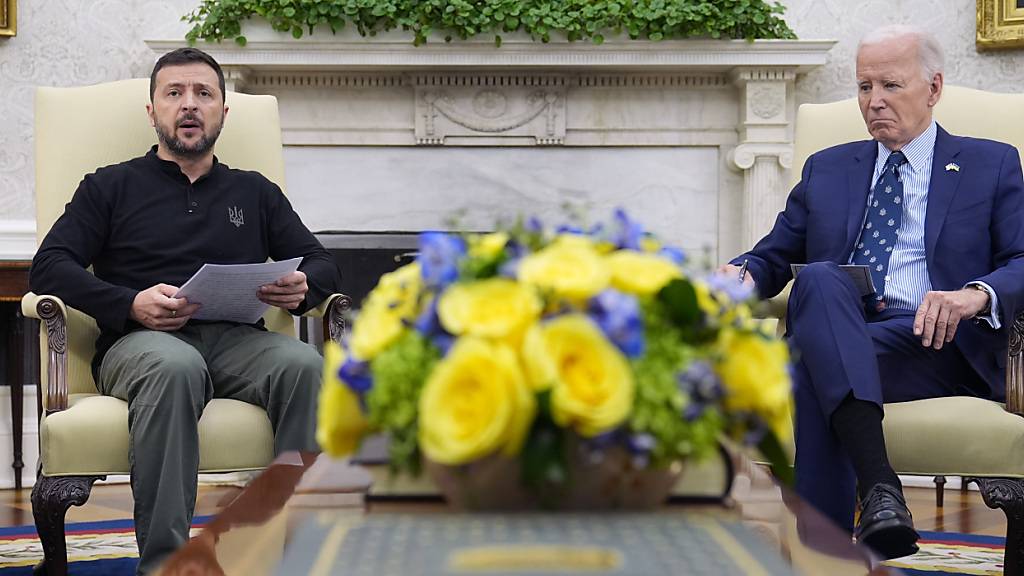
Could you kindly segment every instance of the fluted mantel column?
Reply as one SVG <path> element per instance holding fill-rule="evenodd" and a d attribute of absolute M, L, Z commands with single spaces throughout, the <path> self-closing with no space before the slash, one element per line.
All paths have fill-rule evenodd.
<path fill-rule="evenodd" d="M 732 152 L 730 166 L 744 172 L 742 236 L 744 249 L 749 248 L 771 229 L 777 214 L 784 206 L 786 196 L 785 175 L 792 163 L 792 122 L 795 117 L 794 90 L 796 70 L 790 67 L 762 68 L 740 68 L 733 71 L 732 78 L 740 92 L 740 121 L 738 129 L 740 143 Z"/>

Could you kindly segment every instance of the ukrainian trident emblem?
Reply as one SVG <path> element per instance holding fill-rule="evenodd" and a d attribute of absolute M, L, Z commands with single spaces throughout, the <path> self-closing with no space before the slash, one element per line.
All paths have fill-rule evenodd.
<path fill-rule="evenodd" d="M 244 224 L 243 211 L 236 206 L 228 208 L 229 218 L 229 222 L 238 227 Z"/>

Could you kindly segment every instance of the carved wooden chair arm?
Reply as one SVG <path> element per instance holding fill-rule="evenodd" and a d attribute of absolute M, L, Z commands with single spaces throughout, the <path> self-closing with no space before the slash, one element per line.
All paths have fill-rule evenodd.
<path fill-rule="evenodd" d="M 22 299 L 22 312 L 25 317 L 35 318 L 41 321 L 46 330 L 48 346 L 48 358 L 46 364 L 46 390 L 45 405 L 47 414 L 67 409 L 68 403 L 68 384 L 67 380 L 68 346 L 67 324 L 68 312 L 66 305 L 58 297 L 50 295 L 39 295 L 29 292 Z"/>
<path fill-rule="evenodd" d="M 342 343 L 347 331 L 346 315 L 352 308 L 352 299 L 344 294 L 337 293 L 331 295 L 317 307 L 306 312 L 303 316 L 322 318 L 323 332 L 323 342 L 331 340 Z"/>
<path fill-rule="evenodd" d="M 1008 346 L 1006 364 L 1006 411 L 1024 416 L 1024 355 L 1021 354 L 1024 347 L 1024 312 L 1015 318 L 1013 322 L 1008 328 Z"/>

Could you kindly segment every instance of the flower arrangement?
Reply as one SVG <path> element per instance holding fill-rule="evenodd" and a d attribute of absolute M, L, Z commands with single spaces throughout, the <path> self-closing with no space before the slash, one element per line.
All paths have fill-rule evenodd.
<path fill-rule="evenodd" d="M 363 304 L 345 346 L 327 347 L 317 437 L 324 450 L 335 455 L 350 455 L 367 432 L 384 432 L 390 436 L 391 465 L 395 471 L 418 474 L 424 461 L 457 467 L 492 457 L 518 459 L 524 486 L 567 480 L 566 445 L 581 446 L 597 457 L 613 447 L 626 450 L 634 467 L 659 468 L 714 452 L 722 434 L 756 446 L 774 463 L 785 464 L 780 440 L 790 433 L 790 395 L 787 347 L 750 316 L 750 290 L 731 279 L 713 274 L 688 274 L 683 252 L 662 244 L 620 209 L 608 225 L 546 229 L 535 218 L 491 234 L 422 233 L 416 261 L 383 276 Z M 789 475 L 788 465 L 775 468 L 784 481 Z"/>

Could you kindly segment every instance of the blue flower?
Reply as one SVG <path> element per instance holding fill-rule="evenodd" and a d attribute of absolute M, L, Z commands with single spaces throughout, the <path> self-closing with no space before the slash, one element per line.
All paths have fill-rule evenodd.
<path fill-rule="evenodd" d="M 614 211 L 614 217 L 611 240 L 615 245 L 622 249 L 641 250 L 641 240 L 645 234 L 643 227 L 639 222 L 631 219 L 629 217 L 623 209 L 619 208 Z"/>
<path fill-rule="evenodd" d="M 423 280 L 426 285 L 431 288 L 441 288 L 455 281 L 458 277 L 458 263 L 460 259 L 466 252 L 465 242 L 460 238 L 450 234 L 439 232 L 425 232 L 420 234 L 419 241 L 419 258 Z"/>
<path fill-rule="evenodd" d="M 372 388 L 373 381 L 369 363 L 365 361 L 359 361 L 354 359 L 348 354 L 346 361 L 339 367 L 338 374 L 339 378 L 354 392 L 362 399 L 362 396 Z"/>
<path fill-rule="evenodd" d="M 650 434 L 645 433 L 633 434 L 627 438 L 627 446 L 633 457 L 633 467 L 641 469 L 645 468 L 649 465 L 650 459 L 650 455 L 657 444 L 657 439 Z"/>
<path fill-rule="evenodd" d="M 454 336 L 446 331 L 441 324 L 437 312 L 438 298 L 434 297 L 430 303 L 413 323 L 413 328 L 424 336 L 430 339 L 438 348 L 444 356 L 454 342 Z"/>
<path fill-rule="evenodd" d="M 719 401 L 725 394 L 720 380 L 710 364 L 703 360 L 695 360 L 689 364 L 686 370 L 678 375 L 678 387 L 687 396 L 689 401 L 682 411 L 682 417 L 688 422 L 692 422 L 700 418 L 709 407 Z"/>
<path fill-rule="evenodd" d="M 709 402 L 717 401 L 723 397 L 725 392 L 720 380 L 710 363 L 704 360 L 693 360 L 686 369 L 677 376 L 679 389 L 693 399 Z"/>
<path fill-rule="evenodd" d="M 576 225 L 564 224 L 556 227 L 556 233 L 559 234 L 584 235 L 585 233 L 582 227 Z"/>
<path fill-rule="evenodd" d="M 627 357 L 634 358 L 642 355 L 645 349 L 644 328 L 640 313 L 639 303 L 635 297 L 618 291 L 609 289 L 601 292 L 590 300 L 589 307 L 590 314 L 604 333 Z"/>
<path fill-rule="evenodd" d="M 743 302 L 749 300 L 753 295 L 754 290 L 750 285 L 738 282 L 737 278 L 728 276 L 720 273 L 713 273 L 706 278 L 709 287 L 714 291 L 724 293 L 732 302 Z"/>
<path fill-rule="evenodd" d="M 686 262 L 686 254 L 682 249 L 671 246 L 663 246 L 658 252 L 659 255 L 681 266 Z"/>
<path fill-rule="evenodd" d="M 534 233 L 539 233 L 543 232 L 543 223 L 539 218 L 535 216 L 531 216 L 526 222 L 524 227 L 527 232 Z"/>

